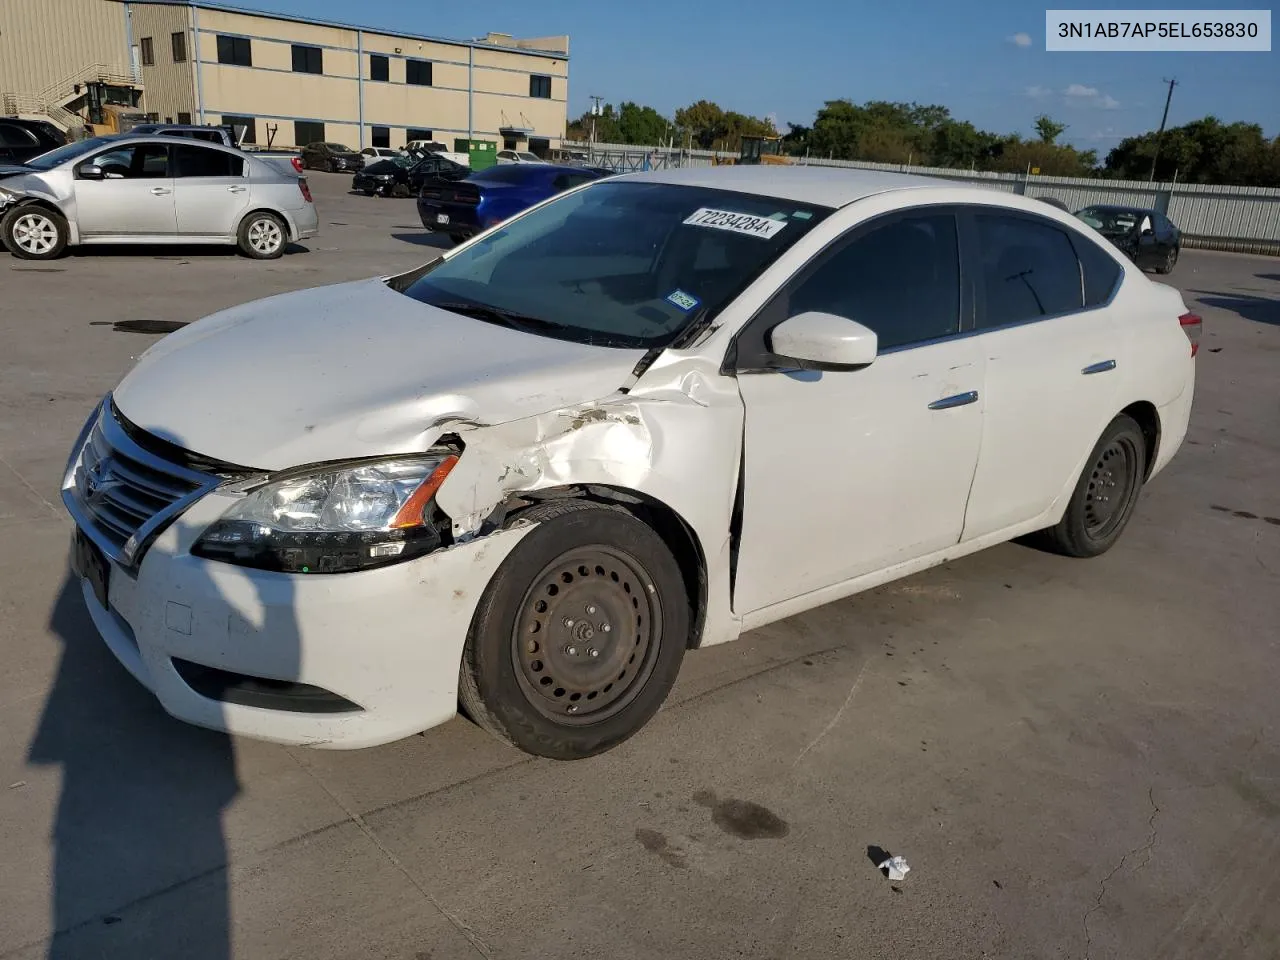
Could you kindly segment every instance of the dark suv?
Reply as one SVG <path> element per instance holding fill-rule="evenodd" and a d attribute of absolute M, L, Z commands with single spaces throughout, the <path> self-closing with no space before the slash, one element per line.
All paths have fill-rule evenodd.
<path fill-rule="evenodd" d="M 67 143 L 67 137 L 56 127 L 47 121 L 27 120 L 9 117 L 0 117 L 0 163 L 23 163 L 27 160 L 63 145 Z"/>
<path fill-rule="evenodd" d="M 364 165 L 364 157 L 358 152 L 342 144 L 331 142 L 317 142 L 306 145 L 301 151 L 304 168 L 327 170 L 331 172 L 343 172 L 361 170 Z"/>

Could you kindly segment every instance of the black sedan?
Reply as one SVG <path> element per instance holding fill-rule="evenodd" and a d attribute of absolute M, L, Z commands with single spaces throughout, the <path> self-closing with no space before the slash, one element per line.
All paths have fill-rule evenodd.
<path fill-rule="evenodd" d="M 301 151 L 304 168 L 326 170 L 330 172 L 345 172 L 363 169 L 365 158 L 358 152 L 343 144 L 331 142 L 316 142 L 304 146 Z"/>
<path fill-rule="evenodd" d="M 51 123 L 46 121 L 28 120 L 9 117 L 0 117 L 0 164 L 19 164 L 68 143 L 66 136 Z"/>
<path fill-rule="evenodd" d="M 1106 205 L 1096 205 L 1077 210 L 1076 217 L 1097 230 L 1143 269 L 1153 269 L 1160 274 L 1170 274 L 1178 259 L 1181 245 L 1181 231 L 1164 214 L 1152 209 Z"/>
<path fill-rule="evenodd" d="M 352 190 L 370 196 L 376 195 L 389 196 L 396 192 L 396 187 L 403 187 L 401 195 L 417 195 L 425 182 L 438 180 L 455 181 L 470 175 L 471 169 L 441 156 L 429 154 L 419 158 L 406 156 L 380 160 L 371 163 L 355 174 L 352 183 Z"/>

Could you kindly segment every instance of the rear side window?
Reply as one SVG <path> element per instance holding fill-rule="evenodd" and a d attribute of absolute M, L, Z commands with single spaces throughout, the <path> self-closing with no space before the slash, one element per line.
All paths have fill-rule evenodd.
<path fill-rule="evenodd" d="M 956 220 L 949 212 L 902 217 L 872 229 L 837 249 L 786 293 L 785 318 L 809 311 L 827 312 L 852 319 L 875 331 L 881 350 L 924 342 L 958 333 L 960 324 L 960 278 Z"/>
<path fill-rule="evenodd" d="M 980 278 L 984 295 L 977 326 L 981 329 L 1003 326 L 1079 310 L 1084 306 L 1080 265 L 1070 239 L 1064 231 L 1049 222 L 1020 216 L 979 214 L 975 217 L 978 245 Z"/>
<path fill-rule="evenodd" d="M 175 173 L 176 177 L 239 177 L 243 175 L 244 165 L 243 158 L 219 151 L 207 149 L 196 145 L 182 144 L 174 147 Z"/>
<path fill-rule="evenodd" d="M 1097 244 L 1085 237 L 1076 235 L 1071 238 L 1080 262 L 1083 275 L 1084 295 L 1084 307 L 1089 308 L 1100 306 L 1109 300 L 1122 274 L 1122 269 L 1115 259 L 1106 252 Z"/>
<path fill-rule="evenodd" d="M 21 147 L 28 148 L 38 145 L 36 137 L 28 131 L 16 125 L 0 123 L 0 147 Z"/>

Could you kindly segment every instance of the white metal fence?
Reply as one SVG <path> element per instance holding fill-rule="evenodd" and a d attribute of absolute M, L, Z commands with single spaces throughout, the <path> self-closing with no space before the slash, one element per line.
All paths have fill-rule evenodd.
<path fill-rule="evenodd" d="M 1028 196 L 1056 198 L 1074 210 L 1093 204 L 1133 205 L 1161 210 L 1181 228 L 1186 246 L 1254 253 L 1280 254 L 1280 189 L 1179 183 L 1151 183 L 1136 181 L 1041 176 L 815 158 L 797 159 L 798 164 L 814 166 L 831 166 L 926 175 Z M 717 155 L 715 151 L 651 148 L 619 144 L 564 144 L 568 147 L 588 150 L 593 164 L 624 172 L 679 166 L 710 166 Z M 737 154 L 719 153 L 723 158 Z"/>

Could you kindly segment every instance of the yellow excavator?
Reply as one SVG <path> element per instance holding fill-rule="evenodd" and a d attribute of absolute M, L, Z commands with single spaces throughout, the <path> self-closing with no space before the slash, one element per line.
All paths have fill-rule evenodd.
<path fill-rule="evenodd" d="M 737 157 L 715 157 L 712 165 L 790 165 L 794 159 L 782 152 L 782 138 L 778 136 L 744 136 L 741 141 L 740 152 Z"/>

